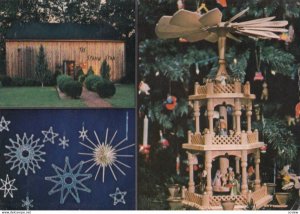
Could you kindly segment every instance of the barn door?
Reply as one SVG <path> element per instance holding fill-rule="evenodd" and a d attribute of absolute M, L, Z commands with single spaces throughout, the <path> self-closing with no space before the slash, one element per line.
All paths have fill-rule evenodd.
<path fill-rule="evenodd" d="M 70 76 L 74 79 L 75 77 L 75 61 L 69 61 L 65 60 L 64 62 L 63 60 L 63 68 L 64 74 L 66 74 Z"/>

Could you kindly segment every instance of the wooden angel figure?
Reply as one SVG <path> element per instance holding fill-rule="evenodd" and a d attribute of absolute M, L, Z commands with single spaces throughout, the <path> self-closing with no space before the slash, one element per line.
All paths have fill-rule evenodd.
<path fill-rule="evenodd" d="M 221 187 L 222 187 L 222 183 L 221 181 L 222 175 L 220 170 L 217 170 L 213 181 L 213 187 L 214 191 L 220 191 Z"/>

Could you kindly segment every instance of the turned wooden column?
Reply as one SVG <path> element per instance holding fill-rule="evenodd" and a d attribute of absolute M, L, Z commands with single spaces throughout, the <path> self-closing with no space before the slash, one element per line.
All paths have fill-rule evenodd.
<path fill-rule="evenodd" d="M 200 132 L 200 110 L 199 101 L 194 101 L 194 114 L 195 120 L 196 134 L 199 134 Z"/>
<path fill-rule="evenodd" d="M 240 174 L 240 158 L 239 157 L 235 157 L 235 169 L 236 173 Z"/>
<path fill-rule="evenodd" d="M 236 123 L 236 133 L 239 134 L 241 133 L 241 123 L 240 119 L 241 115 L 241 104 L 240 99 L 236 98 L 238 99 L 235 99 L 235 104 L 234 102 L 235 108 L 234 106 L 235 111 Z"/>
<path fill-rule="evenodd" d="M 260 171 L 259 167 L 260 161 L 260 151 L 258 148 L 255 154 L 255 190 L 259 189 L 261 187 L 260 182 L 261 184 L 260 175 Z"/>
<path fill-rule="evenodd" d="M 189 176 L 188 191 L 192 193 L 196 192 L 195 191 L 194 173 L 193 162 L 193 158 L 192 154 L 188 152 L 188 156 L 189 172 Z M 191 131 L 188 131 L 188 143 L 191 144 L 192 144 L 191 141 L 191 135 L 192 135 Z"/>
<path fill-rule="evenodd" d="M 247 132 L 250 133 L 251 131 L 251 123 L 252 109 L 252 104 L 250 101 L 247 106 L 247 111 L 246 116 L 247 114 Z"/>
<path fill-rule="evenodd" d="M 209 129 L 210 133 L 213 133 L 214 132 L 213 125 L 213 120 L 214 110 L 213 101 L 210 99 L 208 99 L 207 108 L 208 113 L 206 114 L 208 115 Z"/>
<path fill-rule="evenodd" d="M 229 159 L 225 156 L 220 156 L 219 159 L 219 168 L 222 174 L 224 175 L 226 174 L 229 167 Z"/>
<path fill-rule="evenodd" d="M 242 181 L 241 190 L 242 194 L 246 195 L 248 191 L 247 174 L 247 151 L 245 150 L 243 150 L 242 153 L 241 168 L 242 166 Z"/>
<path fill-rule="evenodd" d="M 208 195 L 212 195 L 212 178 L 211 174 L 212 164 L 212 152 L 210 151 L 206 151 L 205 154 L 205 169 L 207 172 L 207 180 L 206 191 Z"/>
<path fill-rule="evenodd" d="M 232 129 L 235 130 L 236 130 L 236 123 L 235 110 L 234 106 L 232 106 Z"/>

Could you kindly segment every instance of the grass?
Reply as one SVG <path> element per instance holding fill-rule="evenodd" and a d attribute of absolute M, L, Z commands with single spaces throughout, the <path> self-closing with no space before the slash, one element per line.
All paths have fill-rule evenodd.
<path fill-rule="evenodd" d="M 109 98 L 105 98 L 104 100 L 110 103 L 113 107 L 122 108 L 134 108 L 135 106 L 135 85 L 133 84 L 128 85 L 122 84 L 116 84 L 116 93 L 113 97 Z"/>
<path fill-rule="evenodd" d="M 58 95 L 54 87 L 0 87 L 0 107 L 39 107 L 69 107 L 73 108 L 82 107 L 87 107 L 82 100 L 76 99 L 71 99 L 61 100 Z"/>

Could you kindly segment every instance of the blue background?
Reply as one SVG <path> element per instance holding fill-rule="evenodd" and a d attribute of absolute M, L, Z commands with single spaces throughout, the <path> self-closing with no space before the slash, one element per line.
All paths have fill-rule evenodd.
<path fill-rule="evenodd" d="M 83 183 L 92 191 L 90 193 L 79 191 L 80 204 L 77 204 L 73 197 L 69 195 L 64 204 L 60 205 L 60 192 L 54 194 L 49 197 L 48 192 L 56 183 L 45 180 L 45 177 L 56 175 L 50 164 L 54 164 L 60 168 L 64 168 L 65 157 L 68 156 L 72 168 L 81 161 L 90 159 L 92 156 L 85 156 L 77 154 L 80 152 L 91 152 L 80 144 L 79 132 L 82 128 L 82 123 L 88 131 L 88 137 L 95 142 L 94 130 L 96 131 L 102 143 L 105 139 L 106 128 L 109 128 L 108 140 L 112 137 L 115 131 L 118 130 L 112 145 L 115 145 L 126 137 L 126 112 L 128 112 L 129 118 L 129 124 L 128 141 L 125 141 L 119 148 L 135 143 L 135 115 L 133 109 L 111 109 L 61 110 L 54 109 L 50 110 L 32 110 L 0 110 L 0 117 L 4 116 L 6 120 L 12 121 L 9 125 L 9 132 L 6 131 L 0 132 L 0 178 L 5 179 L 7 173 L 11 179 L 16 178 L 14 185 L 19 189 L 13 192 L 14 197 L 12 200 L 9 195 L 3 199 L 3 191 L 0 191 L 0 209 L 23 209 L 21 199 L 25 200 L 28 191 L 29 198 L 34 200 L 32 210 L 80 209 L 97 210 L 102 209 L 106 210 L 111 209 L 135 209 L 135 187 L 136 179 L 135 174 L 135 146 L 123 150 L 118 154 L 130 154 L 134 156 L 129 158 L 120 157 L 117 159 L 132 167 L 128 168 L 118 165 L 126 174 L 126 176 L 122 175 L 116 168 L 113 168 L 117 178 L 116 182 L 108 167 L 105 171 L 105 182 L 102 184 L 102 171 L 101 169 L 96 181 L 94 179 L 98 168 L 96 167 L 89 171 L 94 176 Z M 26 177 L 23 171 L 17 176 L 17 169 L 10 170 L 11 164 L 6 164 L 7 157 L 4 157 L 4 153 L 8 152 L 4 145 L 10 145 L 9 138 L 16 141 L 16 133 L 22 138 L 25 131 L 28 138 L 34 133 L 34 139 L 39 138 L 39 143 L 42 143 L 44 136 L 40 131 L 44 130 L 48 131 L 51 125 L 54 131 L 60 135 L 54 139 L 56 140 L 54 145 L 49 142 L 45 142 L 45 146 L 42 150 L 47 154 L 42 156 L 45 162 L 40 162 L 41 170 L 37 169 L 34 175 L 31 170 Z M 127 191 L 125 198 L 126 204 L 118 203 L 115 207 L 113 204 L 113 199 L 108 195 L 115 192 L 117 186 L 122 191 Z M 64 134 L 69 141 L 69 146 L 64 150 L 59 144 L 59 138 L 63 138 Z M 91 166 L 91 162 L 83 165 L 82 173 Z"/>

